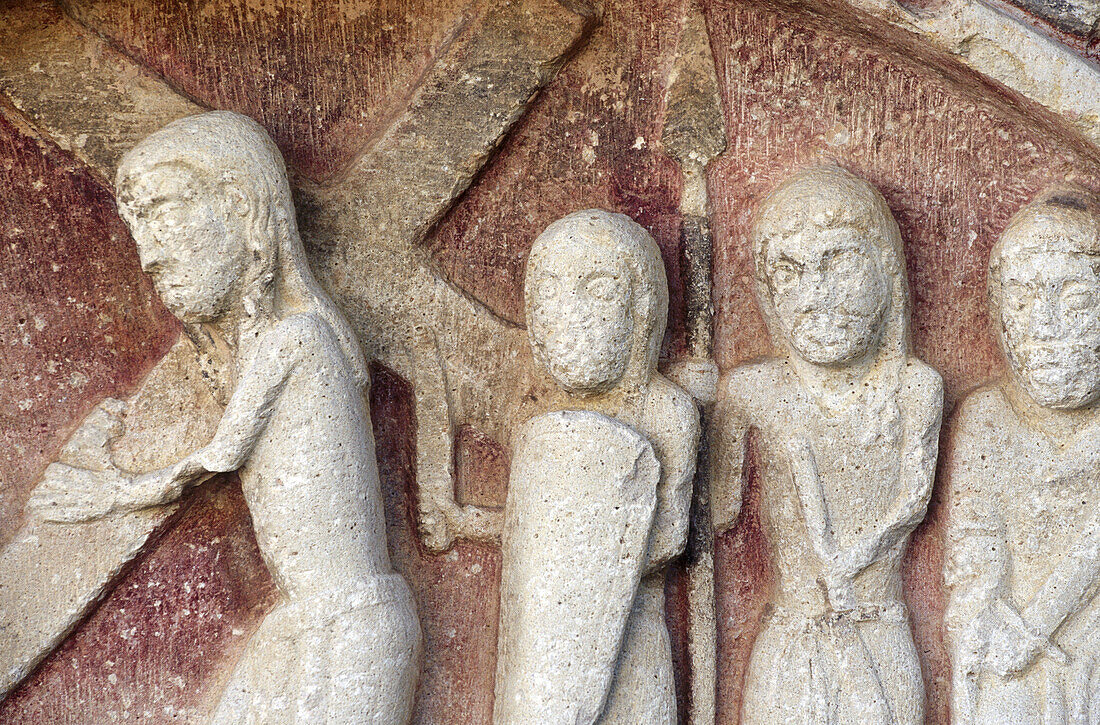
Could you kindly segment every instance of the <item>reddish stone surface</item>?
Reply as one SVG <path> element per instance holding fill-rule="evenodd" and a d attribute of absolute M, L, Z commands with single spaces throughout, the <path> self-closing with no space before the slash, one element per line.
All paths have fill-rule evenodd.
<path fill-rule="evenodd" d="M 275 601 L 275 589 L 259 556 L 245 502 L 235 478 L 227 477 L 207 485 L 193 495 L 177 523 L 119 582 L 99 608 L 0 707 L 0 722 L 33 725 L 79 725 L 118 722 L 156 723 L 205 721 L 223 683 L 219 677 L 240 654 L 249 636 Z"/>
<path fill-rule="evenodd" d="M 29 131 L 12 111 L 0 103 L 0 544 L 4 544 L 19 525 L 23 505 L 35 481 L 85 414 L 105 396 L 124 397 L 169 348 L 179 332 L 175 321 L 162 306 L 140 268 L 129 232 L 118 217 L 111 192 L 89 170 L 66 153 Z"/>
<path fill-rule="evenodd" d="M 628 214 L 650 231 L 663 252 L 670 285 L 670 331 L 668 351 L 674 354 L 683 347 L 683 317 L 679 262 L 679 201 L 681 181 L 680 167 L 659 150 L 668 77 L 676 47 L 684 0 L 616 0 L 605 3 L 602 21 L 581 53 L 544 89 L 506 141 L 497 158 L 442 223 L 430 242 L 436 260 L 451 279 L 506 319 L 523 324 L 522 280 L 527 253 L 535 237 L 554 219 L 581 208 L 599 207 Z"/>
<path fill-rule="evenodd" d="M 381 0 L 377 2 L 297 2 L 290 0 L 64 0 L 69 14 L 112 40 L 142 64 L 164 76 L 175 87 L 205 106 L 242 112 L 253 117 L 268 129 L 294 169 L 315 180 L 323 180 L 349 164 L 404 106 L 409 95 L 442 50 L 485 5 L 475 0 Z"/>
<path fill-rule="evenodd" d="M 411 387 L 390 371 L 375 364 L 372 376 L 371 410 L 386 508 L 390 553 L 396 567 L 407 577 L 415 594 L 427 652 L 418 692 L 415 722 L 420 725 L 465 725 L 491 722 L 495 671 L 497 622 L 499 610 L 500 553 L 496 547 L 462 543 L 442 555 L 428 552 L 420 545 L 415 533 L 415 428 Z"/>
<path fill-rule="evenodd" d="M 944 374 L 949 406 L 967 390 L 995 376 L 1002 369 L 1002 359 L 989 332 L 984 291 L 988 251 L 1010 215 L 1047 183 L 1068 177 L 1096 187 L 1100 174 L 1096 153 L 1057 118 L 916 43 L 902 33 L 839 5 L 717 0 L 708 3 L 708 22 L 724 88 L 729 138 L 728 153 L 713 167 L 708 184 L 715 207 L 716 243 L 714 281 L 717 331 L 716 352 L 722 369 L 771 352 L 771 346 L 754 298 L 748 220 L 759 199 L 790 173 L 809 164 L 834 161 L 871 181 L 883 192 L 900 225 L 905 242 L 912 301 L 912 336 L 916 354 Z M 931 722 L 947 723 L 948 667 L 942 641 L 941 509 L 938 491 L 930 519 L 917 533 L 907 559 L 906 580 L 916 637 L 928 686 Z M 761 574 L 757 544 L 740 548 L 723 545 L 718 552 L 723 581 L 740 583 L 720 594 L 723 607 L 731 612 L 756 610 L 766 596 L 763 587 L 745 584 Z M 728 625 L 721 638 L 724 688 L 737 688 L 753 641 L 741 622 L 722 619 Z M 736 693 L 727 691 L 720 723 L 737 723 Z"/>
<path fill-rule="evenodd" d="M 1068 176 L 1096 186 L 1100 161 L 1063 123 L 889 28 L 831 3 L 713 0 L 706 6 L 725 95 L 730 151 L 713 167 L 709 184 L 715 206 L 717 351 L 723 369 L 771 352 L 752 292 L 746 221 L 757 200 L 791 171 L 813 161 L 836 160 L 881 188 L 900 222 L 907 247 L 916 352 L 945 375 L 950 401 L 1001 371 L 1001 359 L 987 331 L 983 281 L 989 247 L 1013 211 L 1047 182 Z M 37 141 L 5 113 L 0 126 L 0 218 L 18 220 L 0 230 L 0 443 L 0 541 L 32 482 L 85 411 L 105 395 L 124 395 L 166 349 L 178 329 L 151 293 L 106 187 L 53 146 Z M 522 320 L 522 277 L 527 248 L 554 217 L 596 205 L 630 214 L 653 232 L 665 256 L 673 299 L 667 356 L 683 353 L 683 326 L 678 244 L 680 171 L 659 149 L 664 95 L 684 2 L 608 1 L 601 25 L 554 82 L 544 90 L 473 187 L 439 226 L 431 241 L 433 257 L 451 278 L 506 319 Z M 401 106 L 419 75 L 480 3 L 384 3 L 346 25 L 331 22 L 334 5 L 303 12 L 272 1 L 241 10 L 216 0 L 206 14 L 168 0 L 72 0 L 68 9 L 201 102 L 250 112 L 272 129 L 293 165 L 314 178 L 329 176 L 350 160 Z M 179 523 L 142 559 L 76 634 L 0 710 L 0 722 L 106 722 L 124 694 L 135 718 L 155 723 L 200 716 L 211 707 L 246 637 L 272 602 L 270 585 L 256 552 L 238 489 L 224 484 L 199 493 Z M 406 382 L 376 366 L 371 401 L 393 561 L 414 589 L 428 647 L 415 722 L 436 725 L 488 723 L 492 709 L 500 561 L 496 548 L 463 543 L 442 556 L 425 552 L 415 538 L 412 397 Z M 744 515 L 717 543 L 720 664 L 719 723 L 738 722 L 743 672 L 772 582 L 768 546 L 761 529 L 755 444 L 750 446 Z M 939 493 L 951 472 L 943 465 L 929 522 L 918 532 L 906 563 L 909 600 L 929 687 L 931 722 L 946 723 L 947 669 L 943 647 Z M 508 452 L 468 428 L 457 445 L 458 496 L 475 503 L 503 501 Z M 689 700 L 684 577 L 674 570 L 666 587 L 682 718 Z"/>
<path fill-rule="evenodd" d="M 493 508 L 504 508 L 510 464 L 510 455 L 501 445 L 471 426 L 462 426 L 456 435 L 455 446 L 455 496 L 459 504 Z"/>

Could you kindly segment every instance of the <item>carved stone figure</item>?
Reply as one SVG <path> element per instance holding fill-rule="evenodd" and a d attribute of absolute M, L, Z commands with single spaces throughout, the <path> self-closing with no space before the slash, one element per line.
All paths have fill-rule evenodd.
<path fill-rule="evenodd" d="M 759 300 L 780 357 L 740 367 L 723 376 L 714 415 L 712 491 L 716 531 L 729 527 L 738 515 L 746 434 L 753 428 L 760 443 L 762 514 L 775 572 L 775 592 L 753 649 L 745 685 L 742 721 L 753 725 L 779 723 L 916 725 L 924 721 L 924 686 L 902 596 L 901 561 L 908 537 L 925 514 L 933 483 L 942 406 L 942 383 L 938 374 L 911 355 L 908 332 L 908 295 L 901 233 L 882 196 L 870 184 L 835 166 L 812 167 L 785 182 L 762 201 L 753 223 L 753 244 Z"/>
<path fill-rule="evenodd" d="M 419 665 L 421 637 L 410 589 L 390 565 L 371 425 L 363 392 L 370 383 L 364 357 L 344 317 L 316 283 L 306 263 L 281 155 L 265 132 L 251 120 L 230 112 L 211 112 L 182 119 L 153 134 L 124 156 L 116 178 L 120 211 L 137 241 L 141 263 L 168 308 L 180 319 L 226 407 L 210 443 L 170 467 L 137 476 L 119 468 L 106 447 L 120 427 L 118 402 L 107 403 L 80 429 L 89 445 L 70 447 L 66 460 L 49 466 L 29 505 L 30 511 L 61 526 L 165 504 L 219 472 L 238 471 L 260 549 L 283 599 L 255 634 L 232 675 L 213 720 L 218 723 L 406 723 L 410 717 Z"/>
<path fill-rule="evenodd" d="M 671 653 L 664 617 L 664 566 L 682 551 L 686 541 L 691 490 L 699 431 L 698 414 L 690 397 L 655 371 L 666 322 L 668 290 L 659 249 L 646 231 L 623 215 L 588 209 L 553 222 L 536 240 L 528 258 L 525 282 L 527 324 L 536 362 L 543 372 L 542 388 L 528 398 L 527 421 L 516 434 L 504 526 L 500 624 L 494 720 L 498 725 L 664 724 L 677 722 Z"/>
<path fill-rule="evenodd" d="M 1091 196 L 1072 189 L 1050 191 L 1016 213 L 990 254 L 988 285 L 993 321 L 1011 372 L 1002 382 L 970 394 L 959 407 L 952 469 L 945 577 L 949 598 L 945 617 L 953 667 L 953 713 L 958 723 L 1083 724 L 1100 720 L 1100 607 L 1095 598 L 1100 572 L 1100 420 L 1096 408 L 1100 384 L 1100 208 Z"/>

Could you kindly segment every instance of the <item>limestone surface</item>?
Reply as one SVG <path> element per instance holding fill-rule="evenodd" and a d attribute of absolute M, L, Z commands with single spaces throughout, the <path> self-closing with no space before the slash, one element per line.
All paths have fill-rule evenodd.
<path fill-rule="evenodd" d="M 1100 425 L 1095 406 L 1100 390 L 1100 279 L 1095 258 L 1100 251 L 1100 212 L 1093 197 L 1079 188 L 1054 188 L 1021 209 L 1010 222 L 990 257 L 989 296 L 996 330 L 1011 371 L 1002 381 L 974 392 L 961 403 L 956 434 L 956 465 L 950 493 L 945 578 L 949 593 L 946 622 L 954 672 L 952 705 L 955 722 L 969 724 L 1009 722 L 1067 725 L 1094 721 L 1098 716 L 1100 642 L 1096 635 L 1100 609 L 1095 597 L 1100 578 L 1100 496 L 1095 483 L 1100 461 Z"/>
<path fill-rule="evenodd" d="M 899 229 L 879 192 L 864 181 L 833 165 L 808 169 L 787 180 L 762 201 L 755 215 L 753 238 L 759 299 L 781 357 L 737 368 L 722 378 L 710 443 L 715 454 L 712 490 L 716 528 L 725 529 L 740 510 L 746 432 L 755 428 L 763 454 L 761 507 L 778 579 L 749 663 L 741 719 L 752 724 L 804 723 L 914 725 L 924 722 L 924 687 L 902 596 L 901 563 L 907 538 L 924 515 L 932 491 L 942 404 L 940 376 L 910 354 L 908 334 L 908 295 Z"/>

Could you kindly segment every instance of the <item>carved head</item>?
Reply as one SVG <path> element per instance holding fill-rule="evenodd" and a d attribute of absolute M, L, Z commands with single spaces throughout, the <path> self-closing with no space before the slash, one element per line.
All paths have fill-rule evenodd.
<path fill-rule="evenodd" d="M 593 209 L 572 213 L 552 223 L 535 241 L 528 258 L 525 279 L 526 321 L 535 357 L 560 387 L 573 394 L 588 395 L 605 392 L 630 379 L 647 380 L 654 370 L 666 323 L 668 298 L 667 282 L 659 249 L 646 230 L 624 215 Z"/>
<path fill-rule="evenodd" d="M 1100 398 L 1100 215 L 1096 201 L 1087 194 L 1074 190 L 1050 191 L 1015 214 L 990 254 L 989 295 L 1001 341 L 1014 377 L 1031 398 L 1044 407 L 1067 410 L 1087 405 Z"/>
<path fill-rule="evenodd" d="M 186 322 L 203 322 L 217 319 L 245 294 L 245 287 L 264 280 L 270 285 L 276 259 L 275 238 L 293 221 L 293 208 L 281 155 L 264 130 L 249 118 L 229 112 L 211 112 L 181 119 L 150 135 L 124 156 L 118 172 L 116 187 L 120 213 L 134 235 L 143 269 L 150 275 L 158 292 L 171 311 Z"/>
<path fill-rule="evenodd" d="M 893 323 L 893 337 L 904 336 L 907 298 L 900 231 L 882 196 L 871 184 L 837 167 L 822 165 L 797 174 L 768 195 L 757 210 L 752 229 L 758 290 L 773 335 L 809 363 L 826 366 L 849 365 L 879 348 L 889 323 Z"/>
<path fill-rule="evenodd" d="M 342 315 L 315 280 L 309 268 L 297 227 L 290 187 L 281 153 L 264 129 L 252 119 L 232 112 L 214 111 L 180 119 L 151 134 L 123 157 L 115 179 L 119 211 L 135 238 L 141 263 L 168 308 L 186 324 L 216 321 L 239 304 L 249 315 L 261 310 L 280 315 L 310 310 L 321 314 L 336 334 L 358 384 L 366 386 L 370 379 L 357 338 Z"/>

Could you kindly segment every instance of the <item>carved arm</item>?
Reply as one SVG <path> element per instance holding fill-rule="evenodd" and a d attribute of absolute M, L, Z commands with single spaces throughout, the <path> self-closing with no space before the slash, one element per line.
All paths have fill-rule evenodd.
<path fill-rule="evenodd" d="M 924 518 L 931 495 L 935 476 L 943 400 L 943 383 L 937 373 L 927 389 L 919 387 L 915 390 L 917 397 L 909 406 L 901 405 L 904 425 L 901 447 L 901 462 L 900 469 L 902 498 L 891 521 L 872 535 L 840 555 L 839 564 L 843 573 L 853 577 L 878 560 L 883 554 L 899 544 Z"/>
<path fill-rule="evenodd" d="M 263 341 L 231 397 L 213 438 L 208 444 L 172 466 L 134 477 L 114 467 L 103 470 L 90 470 L 62 463 L 51 464 L 28 505 L 28 511 L 47 520 L 66 522 L 95 520 L 113 512 L 130 511 L 169 503 L 180 497 L 186 488 L 201 483 L 216 473 L 236 470 L 244 463 L 264 429 L 293 364 L 305 328 L 311 324 L 297 318 L 282 324 Z"/>

